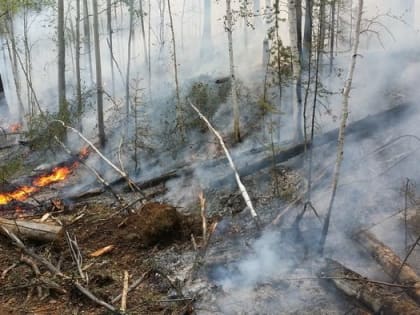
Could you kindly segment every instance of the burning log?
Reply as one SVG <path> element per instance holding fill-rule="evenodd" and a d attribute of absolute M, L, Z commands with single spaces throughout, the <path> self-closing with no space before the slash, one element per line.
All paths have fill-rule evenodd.
<path fill-rule="evenodd" d="M 20 220 L 11 220 L 0 218 L 0 232 L 4 233 L 3 227 L 10 231 L 14 234 L 20 237 L 33 240 L 42 241 L 54 241 L 59 239 L 63 233 L 63 227 L 55 225 L 46 223 L 40 223 L 32 221 Z"/>
<path fill-rule="evenodd" d="M 420 314 L 420 309 L 416 303 L 405 295 L 400 292 L 396 291 L 397 288 L 366 279 L 359 274 L 347 268 L 338 262 L 331 259 L 326 259 L 324 268 L 321 271 L 320 277 L 331 282 L 341 291 L 367 307 L 376 314 L 391 315 L 397 314 L 412 315 Z"/>
<path fill-rule="evenodd" d="M 371 233 L 366 231 L 361 232 L 356 234 L 354 238 L 382 267 L 389 276 L 396 281 L 401 284 L 412 286 L 407 292 L 407 293 L 420 304 L 420 278 L 412 267 L 402 261 L 399 256 L 395 254 L 392 250 L 380 241 Z"/>

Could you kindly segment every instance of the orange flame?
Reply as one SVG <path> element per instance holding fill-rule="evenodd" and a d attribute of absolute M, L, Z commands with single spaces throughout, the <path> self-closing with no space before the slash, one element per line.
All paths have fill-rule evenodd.
<path fill-rule="evenodd" d="M 35 180 L 34 179 L 33 185 L 37 186 L 38 187 L 43 187 L 51 184 L 56 182 L 64 180 L 71 172 L 71 169 L 67 167 L 55 167 L 51 173 L 40 177 Z"/>
<path fill-rule="evenodd" d="M 10 192 L 0 193 L 0 205 L 5 205 L 12 201 L 23 201 L 27 199 L 30 195 L 40 190 L 41 188 L 52 184 L 66 179 L 75 167 L 79 164 L 75 161 L 72 165 L 68 166 L 64 166 L 56 167 L 50 172 L 42 175 L 36 178 L 32 182 L 32 186 L 23 186 L 19 187 L 14 191 Z M 81 150 L 79 154 L 79 158 L 82 159 L 86 158 L 89 154 L 89 149 L 90 148 L 86 147 Z"/>
<path fill-rule="evenodd" d="M 19 132 L 17 131 L 21 130 L 22 126 L 20 123 L 14 123 L 10 125 L 9 126 L 9 130 L 12 132 Z"/>
<path fill-rule="evenodd" d="M 12 192 L 6 193 L 1 193 L 0 196 L 0 205 L 4 205 L 14 200 L 22 201 L 28 198 L 30 194 L 34 193 L 38 189 L 36 187 L 24 186 L 23 186 L 18 189 Z"/>

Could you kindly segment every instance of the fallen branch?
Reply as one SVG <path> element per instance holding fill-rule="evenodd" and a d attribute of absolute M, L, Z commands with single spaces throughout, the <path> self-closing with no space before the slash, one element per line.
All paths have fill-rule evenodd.
<path fill-rule="evenodd" d="M 128 287 L 127 293 L 131 292 L 132 291 L 138 287 L 145 279 L 148 274 L 152 271 L 151 269 L 142 274 L 140 278 L 139 278 Z M 116 303 L 122 298 L 122 294 L 119 294 L 119 295 L 112 299 L 111 302 L 112 304 Z"/>
<path fill-rule="evenodd" d="M 35 240 L 42 241 L 56 241 L 62 236 L 63 232 L 63 228 L 60 226 L 51 224 L 34 222 L 35 221 L 17 220 L 12 220 L 0 218 L 0 227 L 2 227 L 22 238 Z M 0 228 L 0 232 L 5 232 L 5 230 Z"/>
<path fill-rule="evenodd" d="M 122 294 L 121 303 L 121 311 L 124 313 L 126 311 L 127 305 L 128 285 L 129 275 L 127 270 L 125 270 L 124 273 L 124 277 Z"/>
<path fill-rule="evenodd" d="M 402 261 L 391 249 L 381 242 L 371 233 L 367 231 L 358 232 L 354 237 L 355 239 L 382 267 L 387 274 L 396 281 L 401 284 L 413 286 L 414 287 L 406 291 L 408 294 L 420 304 L 420 278 L 411 266 Z"/>
<path fill-rule="evenodd" d="M 338 262 L 331 259 L 325 259 L 325 265 L 321 272 L 320 277 L 327 278 L 329 282 L 331 282 L 341 291 L 367 307 L 376 314 L 391 315 L 397 314 L 412 315 L 420 314 L 420 309 L 414 301 L 394 289 L 370 282 L 359 274 L 347 268 Z"/>
<path fill-rule="evenodd" d="M 222 147 L 231 167 L 235 174 L 235 178 L 244 200 L 250 211 L 252 217 L 256 223 L 258 228 L 260 227 L 259 220 L 259 216 L 255 210 L 250 197 L 245 187 L 242 182 L 236 167 L 230 154 L 221 136 L 218 131 L 214 128 L 208 120 L 190 100 L 188 100 L 190 105 L 203 121 L 207 124 L 208 128 L 212 131 L 219 141 L 219 142 Z"/>
<path fill-rule="evenodd" d="M 129 176 L 129 175 L 119 168 L 106 157 L 95 145 L 80 132 L 76 129 L 68 125 L 64 122 L 61 120 L 53 120 L 53 122 L 56 122 L 61 124 L 65 128 L 70 130 L 75 133 L 84 141 L 98 154 L 100 158 L 104 161 L 121 176 L 126 180 L 129 185 L 135 188 L 137 192 L 139 192 L 142 197 L 146 198 L 146 196 L 143 192 Z"/>
<path fill-rule="evenodd" d="M 86 288 L 82 286 L 79 282 L 76 281 L 74 284 L 77 289 L 87 297 L 97 304 L 102 306 L 114 313 L 120 314 L 119 313 L 115 307 L 98 298 L 91 292 Z"/>

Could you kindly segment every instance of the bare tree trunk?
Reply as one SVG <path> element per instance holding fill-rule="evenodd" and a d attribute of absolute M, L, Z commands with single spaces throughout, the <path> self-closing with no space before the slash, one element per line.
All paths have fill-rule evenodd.
<path fill-rule="evenodd" d="M 110 62 L 111 72 L 112 90 L 112 94 L 114 97 L 115 93 L 115 76 L 113 60 L 113 38 L 112 17 L 112 7 L 111 0 L 106 0 L 106 4 L 107 24 L 108 38 L 108 42 L 110 53 Z"/>
<path fill-rule="evenodd" d="M 312 35 L 313 21 L 312 17 L 313 13 L 313 0 L 306 0 L 305 17 L 304 31 L 302 53 L 302 65 L 305 70 L 307 70 L 311 61 L 311 53 L 310 53 L 312 49 Z"/>
<path fill-rule="evenodd" d="M 125 91 L 125 101 L 126 121 L 127 127 L 126 136 L 128 136 L 128 126 L 130 111 L 130 79 L 131 57 L 131 49 L 132 43 L 133 27 L 134 13 L 133 0 L 130 0 L 129 5 L 129 13 L 130 17 L 129 26 L 129 32 L 127 52 L 127 65 L 126 70 Z"/>
<path fill-rule="evenodd" d="M 89 20 L 89 15 L 88 0 L 83 0 L 83 11 L 84 31 L 84 45 L 88 56 L 89 70 L 91 82 L 93 82 L 93 68 L 92 64 L 91 45 L 90 27 Z"/>
<path fill-rule="evenodd" d="M 25 67 L 26 73 L 27 73 L 30 80 L 31 82 L 32 80 L 32 68 L 30 48 L 29 40 L 28 35 L 29 31 L 28 18 L 28 9 L 26 5 L 24 7 L 24 13 L 23 17 L 24 23 L 24 34 L 23 39 L 24 45 Z M 27 84 L 26 88 L 27 92 L 27 102 L 30 116 L 29 119 L 35 114 L 34 106 L 33 97 L 31 90 L 28 84 Z"/>
<path fill-rule="evenodd" d="M 144 57 L 144 61 L 146 66 L 148 62 L 148 52 L 146 39 L 145 28 L 144 17 L 145 15 L 143 7 L 143 1 L 145 0 L 139 0 L 139 9 L 141 29 L 143 43 Z"/>
<path fill-rule="evenodd" d="M 301 6 L 299 9 L 300 0 L 288 0 L 288 9 L 289 31 L 292 58 L 293 74 L 293 86 L 295 89 L 293 104 L 293 119 L 295 127 L 294 140 L 299 143 L 303 140 L 302 125 L 302 83 L 301 48 L 302 50 L 301 41 Z"/>
<path fill-rule="evenodd" d="M 18 118 L 19 116 L 19 123 L 23 123 L 24 119 L 25 111 L 22 99 L 21 92 L 21 88 L 19 74 L 17 56 L 17 52 L 16 41 L 14 31 L 14 25 L 12 17 L 9 12 L 6 17 L 6 25 L 9 37 L 9 40 L 7 40 L 7 45 L 10 59 L 12 67 L 13 76 L 16 92 L 18 103 L 19 113 Z M 9 44 L 10 41 L 10 46 Z"/>
<path fill-rule="evenodd" d="M 176 49 L 176 40 L 175 36 L 173 20 L 171 7 L 170 0 L 168 0 L 168 10 L 170 22 L 170 26 L 172 38 L 173 54 L 173 60 L 175 80 L 176 90 L 176 119 L 177 127 L 181 134 L 181 137 L 184 137 L 185 129 L 184 123 L 183 110 L 181 102 L 180 93 L 178 74 L 178 67 Z"/>
<path fill-rule="evenodd" d="M 203 30 L 202 35 L 201 48 L 200 57 L 202 58 L 208 55 L 212 48 L 212 38 L 211 23 L 212 13 L 211 15 L 212 7 L 212 0 L 203 0 L 205 1 L 204 6 L 204 15 Z"/>
<path fill-rule="evenodd" d="M 332 184 L 332 190 L 328 208 L 327 215 L 325 220 L 321 237 L 319 250 L 322 255 L 329 227 L 330 219 L 335 198 L 339 179 L 341 165 L 344 157 L 344 147 L 345 133 L 344 135 L 349 113 L 349 100 L 356 63 L 358 52 L 361 29 L 361 23 L 363 11 L 363 0 L 358 0 L 359 5 L 356 25 L 354 45 L 352 50 L 351 59 L 347 76 L 344 86 L 342 104 L 341 121 L 339 131 L 337 153 L 336 161 L 334 169 Z"/>
<path fill-rule="evenodd" d="M 94 46 L 95 50 L 96 72 L 96 79 L 97 101 L 98 128 L 98 133 L 100 145 L 103 148 L 105 145 L 106 138 L 105 140 L 103 105 L 103 93 L 102 78 L 101 59 L 99 37 L 98 7 L 97 0 L 92 0 L 93 8 Z"/>
<path fill-rule="evenodd" d="M 334 0 L 330 3 L 331 12 L 330 31 L 330 39 L 329 37 L 330 43 L 329 41 L 330 46 L 329 55 L 330 53 L 329 68 L 329 73 L 331 74 L 333 69 L 334 57 L 335 37 L 336 28 L 335 30 L 336 22 L 336 10 L 337 2 L 338 1 Z"/>
<path fill-rule="evenodd" d="M 233 44 L 233 19 L 231 5 L 231 0 L 226 0 L 226 16 L 228 40 L 229 58 L 230 67 L 231 85 L 231 98 L 233 110 L 233 133 L 234 139 L 237 143 L 241 140 L 239 118 L 239 106 L 237 96 L 237 91 L 235 71 L 234 57 Z"/>
<path fill-rule="evenodd" d="M 76 74 L 76 95 L 77 111 L 77 115 L 79 122 L 79 128 L 80 130 L 82 125 L 81 122 L 82 115 L 83 109 L 82 96 L 81 79 L 80 56 L 80 16 L 81 12 L 80 7 L 80 0 L 76 0 L 76 35 L 75 52 Z"/>
<path fill-rule="evenodd" d="M 66 92 L 65 69 L 65 53 L 64 20 L 64 0 L 58 0 L 58 24 L 57 31 L 58 39 L 57 37 L 58 45 L 58 95 L 59 115 L 60 119 L 66 122 L 69 122 L 69 115 L 68 106 L 66 98 Z"/>

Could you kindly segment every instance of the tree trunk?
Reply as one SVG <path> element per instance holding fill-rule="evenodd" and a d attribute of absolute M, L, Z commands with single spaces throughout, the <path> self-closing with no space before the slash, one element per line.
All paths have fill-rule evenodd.
<path fill-rule="evenodd" d="M 361 23 L 363 11 L 363 0 L 358 0 L 359 2 L 358 12 L 356 25 L 354 45 L 352 51 L 351 60 L 347 77 L 344 86 L 342 104 L 341 121 L 339 131 L 338 140 L 337 155 L 334 170 L 332 184 L 332 190 L 327 213 L 323 228 L 320 244 L 320 253 L 323 253 L 325 243 L 328 232 L 331 214 L 337 190 L 341 166 L 344 155 L 344 149 L 345 131 L 349 113 L 349 100 L 356 63 L 358 52 L 361 29 Z"/>
<path fill-rule="evenodd" d="M 9 12 L 6 18 L 6 27 L 8 32 L 9 38 L 6 43 L 8 48 L 9 56 L 11 62 L 12 68 L 13 78 L 15 86 L 17 99 L 18 103 L 19 113 L 18 115 L 19 119 L 19 123 L 23 123 L 24 120 L 25 110 L 22 99 L 21 92 L 21 87 L 19 75 L 17 56 L 17 52 L 16 41 L 14 31 L 14 22 Z M 9 44 L 10 41 L 10 46 Z"/>
<path fill-rule="evenodd" d="M 226 16 L 228 40 L 229 60 L 230 65 L 231 87 L 231 97 L 233 112 L 233 132 L 234 140 L 238 143 L 241 139 L 240 133 L 239 114 L 239 108 L 237 96 L 237 90 L 235 72 L 234 56 L 233 45 L 233 19 L 231 5 L 231 0 L 226 0 Z"/>
<path fill-rule="evenodd" d="M 294 96 L 293 105 L 293 119 L 295 128 L 294 138 L 295 142 L 300 142 L 303 140 L 302 123 L 302 70 L 301 63 L 302 59 L 301 52 L 301 13 L 300 0 L 288 0 L 288 13 L 289 31 L 291 51 L 292 55 L 293 77 Z"/>
<path fill-rule="evenodd" d="M 409 298 L 397 291 L 393 291 L 389 286 L 380 285 L 363 277 L 359 274 L 347 268 L 336 261 L 329 259 L 325 259 L 325 267 L 322 269 L 320 277 L 326 279 L 331 282 L 341 291 L 354 299 L 360 303 L 367 306 L 374 314 L 391 315 L 399 314 L 410 315 L 414 315 L 419 314 L 420 308 Z"/>
<path fill-rule="evenodd" d="M 58 241 L 63 234 L 63 228 L 60 226 L 44 223 L 35 222 L 23 220 L 11 220 L 0 218 L 0 233 L 5 234 L 3 227 L 20 237 L 25 239 L 29 239 L 39 241 Z"/>
<path fill-rule="evenodd" d="M 112 7 L 111 0 L 106 0 L 106 6 L 107 22 L 108 40 L 110 55 L 111 78 L 112 84 L 112 94 L 114 97 L 115 93 L 115 75 L 114 71 L 113 54 L 113 39 L 112 18 Z"/>
<path fill-rule="evenodd" d="M 313 0 L 306 0 L 305 18 L 304 31 L 303 43 L 302 52 L 302 64 L 304 69 L 307 70 L 311 61 L 312 39 L 312 33 L 313 21 L 312 17 L 313 11 Z"/>
<path fill-rule="evenodd" d="M 93 68 L 92 64 L 91 45 L 90 26 L 89 19 L 89 15 L 88 0 L 83 0 L 83 11 L 84 31 L 84 44 L 88 58 L 89 69 L 90 77 L 91 82 L 93 82 Z"/>
<path fill-rule="evenodd" d="M 103 105 L 103 92 L 102 79 L 101 58 L 100 49 L 99 34 L 98 7 L 97 0 L 92 0 L 93 8 L 93 18 L 94 40 L 95 55 L 96 67 L 96 79 L 97 101 L 98 128 L 98 133 L 100 145 L 103 148 L 105 145 L 106 138 L 105 140 Z"/>
<path fill-rule="evenodd" d="M 76 74 L 76 96 L 77 116 L 79 123 L 79 128 L 80 130 L 82 125 L 81 122 L 82 114 L 83 110 L 81 80 L 80 56 L 80 16 L 81 12 L 80 7 L 80 0 L 76 0 L 76 35 L 75 52 Z"/>
<path fill-rule="evenodd" d="M 127 65 L 126 69 L 125 92 L 125 104 L 126 122 L 126 126 L 127 128 L 126 132 L 126 136 L 128 136 L 128 130 L 130 111 L 130 77 L 131 59 L 131 55 L 132 37 L 133 33 L 134 13 L 133 0 L 130 0 L 129 5 L 129 33 L 127 47 Z"/>
<path fill-rule="evenodd" d="M 377 239 L 372 233 L 365 231 L 356 234 L 355 238 L 364 249 L 382 266 L 384 270 L 391 278 L 396 280 L 399 283 L 405 285 L 413 286 L 413 288 L 407 291 L 409 295 L 419 303 L 420 303 L 420 278 L 411 266 L 405 263 L 403 264 L 402 260 L 388 247 Z"/>
<path fill-rule="evenodd" d="M 209 55 L 210 52 L 211 54 L 212 48 L 212 38 L 211 23 L 212 13 L 211 15 L 212 7 L 212 0 L 203 0 L 205 1 L 204 6 L 204 17 L 203 28 L 201 44 L 201 48 L 200 57 L 204 58 Z"/>
<path fill-rule="evenodd" d="M 329 52 L 330 56 L 329 65 L 329 73 L 331 74 L 333 69 L 334 57 L 335 36 L 336 28 L 336 11 L 337 1 L 335 0 L 330 3 L 331 13 L 330 32 L 330 36 L 329 41 L 330 39 L 329 45 L 330 43 Z"/>
<path fill-rule="evenodd" d="M 170 0 L 168 0 L 168 10 L 170 22 L 170 26 L 172 38 L 173 56 L 173 61 L 175 81 L 176 95 L 176 121 L 177 127 L 183 139 L 185 131 L 183 112 L 180 95 L 180 91 L 178 75 L 178 67 L 176 50 L 176 42 L 174 28 L 172 13 L 171 8 Z"/>
<path fill-rule="evenodd" d="M 64 28 L 65 30 L 64 21 L 64 0 L 58 0 L 58 24 L 57 29 L 58 57 L 58 95 L 59 115 L 60 119 L 66 122 L 69 122 L 69 115 L 68 106 L 66 98 L 66 92 L 65 69 L 65 45 Z"/>

